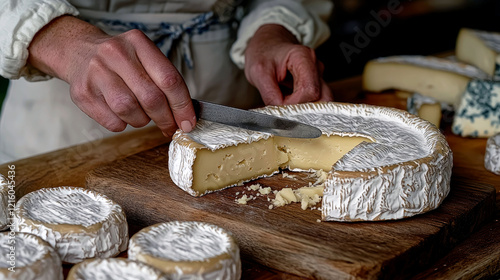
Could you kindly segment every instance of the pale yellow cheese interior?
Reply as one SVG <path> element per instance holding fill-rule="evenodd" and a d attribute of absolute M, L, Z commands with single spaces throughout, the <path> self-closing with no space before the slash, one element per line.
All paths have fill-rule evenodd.
<path fill-rule="evenodd" d="M 422 67 L 410 64 L 372 61 L 366 64 L 362 77 L 363 79 L 363 89 L 369 91 L 378 92 L 393 89 L 411 92 L 417 92 L 423 95 L 431 97 L 437 100 L 451 104 L 457 104 L 465 90 L 470 78 L 462 75 L 451 72 Z"/>
<path fill-rule="evenodd" d="M 498 55 L 495 51 L 488 47 L 479 37 L 475 35 L 473 30 L 462 28 L 459 33 L 457 38 L 456 49 L 456 55 L 458 59 L 476 66 L 490 75 L 493 75 L 495 70 L 495 62 Z"/>
<path fill-rule="evenodd" d="M 418 116 L 425 120 L 426 120 L 430 122 L 439 128 L 440 127 L 440 123 L 442 116 L 441 106 L 438 102 L 433 104 L 422 104 L 418 111 Z"/>
<path fill-rule="evenodd" d="M 372 142 L 369 138 L 356 136 L 348 137 L 324 135 L 314 139 L 305 139 L 273 137 L 246 144 L 241 144 L 213 151 L 206 149 L 201 149 L 197 152 L 195 161 L 193 165 L 193 190 L 200 194 L 219 189 L 263 176 L 275 173 L 281 168 L 309 170 L 330 170 L 337 161 L 361 142 Z"/>

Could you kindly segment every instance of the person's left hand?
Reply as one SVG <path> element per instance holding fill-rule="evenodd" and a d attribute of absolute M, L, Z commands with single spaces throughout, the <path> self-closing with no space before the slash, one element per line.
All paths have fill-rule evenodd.
<path fill-rule="evenodd" d="M 273 24 L 268 24 L 260 27 L 251 39 L 245 52 L 245 74 L 249 82 L 259 90 L 263 100 L 266 105 L 276 105 L 293 104 L 317 101 L 333 101 L 333 96 L 328 86 L 322 78 L 324 66 L 316 57 L 314 50 L 298 43 L 294 35 L 285 28 L 279 25 Z"/>

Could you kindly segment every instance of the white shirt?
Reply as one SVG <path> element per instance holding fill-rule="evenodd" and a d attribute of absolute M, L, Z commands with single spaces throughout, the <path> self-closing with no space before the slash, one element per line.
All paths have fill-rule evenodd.
<path fill-rule="evenodd" d="M 0 2 L 0 75 L 6 78 L 12 79 L 0 119 L 0 163 L 26 157 L 64 147 L 102 138 L 113 134 L 103 128 L 83 113 L 71 102 L 68 85 L 61 80 L 53 79 L 27 63 L 29 44 L 37 32 L 56 17 L 67 14 L 77 16 L 87 20 L 96 19 L 118 20 L 154 24 L 159 22 L 182 23 L 215 9 L 226 9 L 231 0 L 199 0 L 177 1 L 145 0 L 140 1 L 120 0 L 72 0 L 68 2 L 63 0 L 12 0 Z M 330 35 L 328 27 L 325 23 L 331 12 L 333 2 L 326 0 L 268 0 L 246 1 L 243 17 L 237 31 L 237 38 L 233 38 L 230 25 L 215 26 L 207 32 L 190 36 L 188 44 L 194 65 L 192 69 L 187 65 L 182 52 L 177 48 L 172 49 L 170 59 L 179 70 L 185 80 L 192 97 L 246 109 L 259 103 L 258 93 L 246 80 L 242 69 L 244 65 L 244 53 L 248 41 L 260 26 L 271 23 L 280 24 L 287 28 L 304 45 L 315 48 L 325 41 Z M 110 34 L 116 31 L 106 30 L 107 26 L 98 26 Z M 241 13 L 242 5 L 237 12 Z"/>

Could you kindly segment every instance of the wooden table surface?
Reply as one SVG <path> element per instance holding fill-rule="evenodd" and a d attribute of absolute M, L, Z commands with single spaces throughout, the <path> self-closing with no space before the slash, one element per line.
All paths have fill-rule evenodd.
<path fill-rule="evenodd" d="M 44 187 L 69 186 L 85 187 L 85 178 L 87 173 L 100 166 L 158 146 L 168 141 L 154 126 L 134 131 L 52 152 L 0 165 L 0 173 L 6 176 L 10 166 L 15 166 L 16 197 L 19 198 L 27 193 Z M 494 186 L 496 190 L 497 209 L 494 218 L 458 245 L 444 257 L 417 275 L 412 279 L 500 279 L 500 177 L 486 170 L 482 161 L 485 151 L 486 139 L 475 139 L 463 138 L 452 135 L 447 126 L 443 130 L 454 153 L 454 176 L 460 176 Z M 380 105 L 405 109 L 406 105 L 405 100 L 392 93 L 361 93 L 361 81 L 359 76 L 348 79 L 329 83 L 337 101 Z M 302 278 L 278 271 L 269 268 L 243 259 L 243 279 L 302 279 Z M 463 147 L 463 141 L 467 142 L 468 149 L 453 149 L 459 141 Z M 138 230 L 134 225 L 130 225 L 132 233 Z M 65 272 L 70 268 L 66 265 Z"/>

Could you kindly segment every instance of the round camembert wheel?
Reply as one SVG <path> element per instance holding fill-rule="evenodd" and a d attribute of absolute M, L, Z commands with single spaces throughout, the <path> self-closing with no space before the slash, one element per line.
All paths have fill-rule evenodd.
<path fill-rule="evenodd" d="M 48 243 L 37 236 L 32 234 L 8 231 L 0 234 L 0 280 L 8 280 L 63 280 L 62 262 L 59 255 Z"/>
<path fill-rule="evenodd" d="M 322 170 L 328 173 L 324 185 L 321 208 L 323 221 L 368 221 L 401 219 L 428 212 L 438 207 L 449 194 L 453 161 L 452 152 L 443 134 L 431 123 L 404 111 L 392 108 L 359 104 L 347 104 L 331 102 L 320 102 L 281 106 L 268 106 L 255 111 L 308 124 L 320 129 L 324 135 L 313 139 L 286 138 L 201 120 L 189 134 L 178 129 L 169 146 L 169 170 L 172 181 L 179 187 L 193 196 L 199 196 L 263 177 L 271 176 L 281 170 L 302 171 Z"/>
<path fill-rule="evenodd" d="M 16 231 L 32 233 L 41 237 L 52 245 L 58 252 L 65 263 L 77 263 L 88 258 L 103 258 L 115 256 L 127 248 L 128 238 L 128 227 L 125 215 L 121 207 L 104 195 L 83 188 L 69 187 L 58 187 L 54 188 L 45 188 L 27 194 L 17 202 L 15 215 L 17 219 Z"/>
<path fill-rule="evenodd" d="M 129 241 L 128 258 L 143 262 L 162 270 L 170 277 L 174 279 L 216 279 L 223 280 L 240 279 L 241 273 L 241 265 L 239 249 L 232 235 L 227 231 L 215 225 L 199 222 L 185 221 L 187 222 L 167 222 L 153 225 L 138 232 Z"/>
<path fill-rule="evenodd" d="M 134 280 L 166 280 L 170 279 L 166 277 L 163 272 L 147 264 L 123 258 L 108 258 L 106 259 L 94 259 L 86 260 L 73 266 L 69 272 L 67 280 L 84 280 L 107 279 Z"/>

